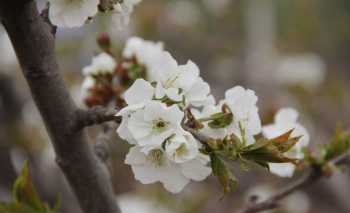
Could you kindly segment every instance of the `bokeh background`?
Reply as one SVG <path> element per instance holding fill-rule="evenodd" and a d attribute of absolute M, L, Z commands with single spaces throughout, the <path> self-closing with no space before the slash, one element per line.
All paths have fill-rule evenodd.
<path fill-rule="evenodd" d="M 301 123 L 306 126 L 311 135 L 311 148 L 315 150 L 322 144 L 329 142 L 337 126 L 350 128 L 350 0 L 145 0 L 135 8 L 129 27 L 120 31 L 111 23 L 108 15 L 101 14 L 91 23 L 79 29 L 58 29 L 56 47 L 61 70 L 72 95 L 78 104 L 84 108 L 81 98 L 82 68 L 90 63 L 92 56 L 99 51 L 95 41 L 97 35 L 101 32 L 109 32 L 112 39 L 114 53 L 119 56 L 127 38 L 134 35 L 155 41 L 163 41 L 167 50 L 182 64 L 191 59 L 200 66 L 202 76 L 211 86 L 212 92 L 217 99 L 222 98 L 225 90 L 236 85 L 241 85 L 255 90 L 259 98 L 260 114 L 264 123 L 272 122 L 274 112 L 282 107 L 291 106 L 299 110 Z M 25 160 L 29 160 L 34 182 L 42 198 L 49 203 L 54 203 L 58 194 L 62 197 L 61 213 L 80 213 L 77 203 L 54 160 L 54 153 L 41 119 L 22 76 L 14 53 L 5 31 L 0 26 L 0 200 L 5 201 L 10 199 L 11 187 Z M 182 193 L 175 195 L 168 193 L 159 184 L 143 185 L 134 180 L 130 167 L 123 163 L 128 147 L 125 142 L 119 140 L 115 134 L 110 134 L 108 145 L 111 151 L 110 159 L 108 163 L 116 194 L 116 198 L 126 213 L 187 213 L 234 212 L 245 204 L 250 194 L 258 194 L 262 200 L 300 175 L 298 172 L 293 179 L 279 178 L 262 169 L 255 169 L 244 173 L 237 167 L 235 171 L 240 181 L 236 192 L 224 196 L 218 182 L 212 176 L 203 182 L 189 184 Z M 343 172 L 335 175 L 289 197 L 284 200 L 280 209 L 272 212 L 299 213 L 350 213 L 350 172 Z M 96 143 L 99 132 L 104 131 L 99 127 L 93 127 L 89 132 L 91 143 Z M 43 2 L 39 1 L 39 7 L 43 7 Z"/>

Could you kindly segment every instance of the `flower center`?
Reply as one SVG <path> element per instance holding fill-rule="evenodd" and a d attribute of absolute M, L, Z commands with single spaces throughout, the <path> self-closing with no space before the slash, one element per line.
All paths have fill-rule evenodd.
<path fill-rule="evenodd" d="M 174 75 L 174 76 L 169 77 L 166 81 L 163 86 L 164 86 L 165 89 L 168 89 L 174 87 L 175 82 L 176 82 L 179 77 L 178 75 Z"/>
<path fill-rule="evenodd" d="M 159 149 L 154 149 L 156 150 L 151 150 L 148 155 L 147 158 L 150 162 L 152 162 L 155 166 L 159 167 L 163 165 L 163 151 Z"/>
<path fill-rule="evenodd" d="M 153 129 L 160 132 L 164 131 L 165 127 L 166 128 L 168 124 L 169 123 L 161 119 L 157 119 L 159 120 L 154 120 L 153 123 Z"/>
<path fill-rule="evenodd" d="M 185 144 L 181 144 L 179 148 L 176 149 L 176 155 L 179 156 L 185 155 L 189 152 L 188 151 Z"/>

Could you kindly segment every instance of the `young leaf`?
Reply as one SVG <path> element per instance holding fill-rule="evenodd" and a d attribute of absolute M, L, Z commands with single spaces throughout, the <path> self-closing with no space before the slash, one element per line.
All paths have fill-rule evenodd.
<path fill-rule="evenodd" d="M 208 126 L 213 129 L 216 129 L 223 128 L 231 124 L 233 120 L 233 114 L 231 113 L 217 113 L 211 116 L 213 120 L 212 121 L 208 123 Z"/>
<path fill-rule="evenodd" d="M 214 175 L 217 176 L 220 182 L 223 187 L 224 193 L 226 193 L 234 191 L 236 189 L 238 182 L 237 178 L 236 178 L 226 165 L 224 161 L 217 155 L 213 153 L 211 154 L 210 154 L 212 170 Z"/>
<path fill-rule="evenodd" d="M 246 159 L 256 162 L 259 162 L 260 165 L 262 162 L 271 163 L 286 163 L 284 162 L 296 163 L 296 159 L 289 158 L 283 155 L 283 153 L 275 146 L 270 143 L 265 146 L 252 150 L 245 150 L 245 151 L 241 153 L 241 156 Z"/>
<path fill-rule="evenodd" d="M 29 171 L 28 163 L 26 162 L 22 170 L 21 175 L 17 179 L 13 187 L 13 201 L 9 203 L 0 203 L 0 212 L 3 213 L 57 213 L 60 205 L 59 199 L 54 209 L 52 210 L 44 203 L 40 199 L 33 185 Z"/>
<path fill-rule="evenodd" d="M 299 141 L 302 136 L 297 136 L 299 137 L 294 137 L 287 140 L 281 143 L 273 143 L 279 150 L 280 152 L 284 153 L 290 150 L 295 144 L 299 142 Z"/>
<path fill-rule="evenodd" d="M 350 150 L 350 132 L 344 132 L 340 130 L 337 130 L 333 139 L 331 142 L 332 143 L 327 144 L 324 149 L 324 160 L 327 161 L 331 160 Z"/>
<path fill-rule="evenodd" d="M 13 190 L 13 196 L 15 200 L 15 202 L 27 204 L 29 206 L 35 209 L 41 210 L 45 208 L 44 207 L 40 200 L 38 195 L 32 183 L 31 177 L 29 173 L 29 167 L 27 162 L 26 162 L 22 170 L 21 174 L 17 179 L 15 182 Z"/>

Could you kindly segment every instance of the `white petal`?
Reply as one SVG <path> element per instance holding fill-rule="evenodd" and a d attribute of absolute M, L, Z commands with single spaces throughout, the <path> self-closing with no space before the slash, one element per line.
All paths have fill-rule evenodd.
<path fill-rule="evenodd" d="M 162 65 L 164 60 L 163 44 L 159 42 L 155 43 L 150 41 L 146 41 L 140 38 L 136 37 L 133 37 L 129 39 L 128 40 L 125 47 L 123 51 L 123 56 L 127 58 L 136 57 L 137 61 L 143 65 L 145 65 L 147 69 L 147 79 L 151 82 L 156 81 L 156 79 L 158 75 L 154 72 L 159 69 L 157 68 Z"/>
<path fill-rule="evenodd" d="M 178 68 L 180 72 L 180 74 L 178 80 L 177 79 L 178 83 L 179 88 L 180 88 L 186 91 L 189 90 L 198 79 L 199 75 L 199 69 L 197 65 L 191 61 L 188 61 L 187 64 L 183 65 L 180 65 Z"/>
<path fill-rule="evenodd" d="M 275 122 L 278 123 L 295 123 L 297 121 L 298 117 L 298 113 L 295 109 L 291 108 L 281 108 L 277 113 L 275 117 Z"/>
<path fill-rule="evenodd" d="M 199 152 L 197 143 L 191 134 L 187 134 L 185 135 L 177 135 L 168 140 L 165 147 L 166 153 L 169 159 L 176 163 L 183 163 L 193 159 L 198 156 Z M 181 149 L 180 153 L 178 150 Z"/>
<path fill-rule="evenodd" d="M 177 105 L 173 105 L 168 108 L 167 116 L 167 120 L 169 120 L 172 124 L 176 126 L 180 126 L 181 124 L 181 122 L 184 116 L 184 112 L 180 110 L 178 106 Z"/>
<path fill-rule="evenodd" d="M 172 100 L 177 102 L 182 101 L 182 95 L 179 94 L 179 89 L 177 88 L 168 88 L 170 89 L 166 89 L 165 92 L 168 98 L 170 98 Z"/>
<path fill-rule="evenodd" d="M 128 124 L 128 128 L 136 140 L 140 139 L 147 136 L 151 134 L 152 130 L 152 124 L 145 121 L 144 120 L 144 112 L 142 111 L 137 111 L 131 115 Z"/>
<path fill-rule="evenodd" d="M 200 160 L 196 159 L 181 164 L 182 170 L 182 172 L 185 176 L 186 177 L 196 181 L 201 181 L 208 177 L 211 173 L 212 172 L 211 168 L 207 166 L 202 164 Z"/>
<path fill-rule="evenodd" d="M 121 109 L 116 115 L 116 116 L 120 116 L 129 115 L 135 112 L 140 109 L 144 108 L 144 103 L 140 103 L 140 104 L 129 105 Z"/>
<path fill-rule="evenodd" d="M 141 146 L 147 146 L 156 147 L 160 147 L 163 142 L 173 134 L 174 134 L 174 130 L 173 129 L 169 129 L 165 131 L 160 133 L 154 133 L 142 138 L 138 139 L 138 144 Z"/>
<path fill-rule="evenodd" d="M 176 168 L 171 168 L 171 167 L 168 169 L 162 174 L 161 181 L 164 187 L 169 191 L 173 193 L 178 193 L 188 184 L 190 180 L 182 175 L 180 171 Z"/>
<path fill-rule="evenodd" d="M 154 94 L 154 89 L 150 83 L 142 79 L 137 79 L 133 84 L 124 94 L 124 96 L 125 100 L 128 105 L 136 104 L 148 101 L 152 99 Z"/>
<path fill-rule="evenodd" d="M 158 99 L 160 99 L 164 97 L 165 95 L 165 90 L 161 84 L 161 83 L 158 82 L 156 86 L 155 93 L 155 97 Z"/>
<path fill-rule="evenodd" d="M 192 86 L 189 90 L 185 95 L 186 99 L 186 102 L 195 106 L 200 106 L 208 101 L 208 96 L 210 92 L 210 88 L 209 85 L 200 78 L 192 85 Z"/>
<path fill-rule="evenodd" d="M 136 144 L 136 141 L 133 136 L 131 132 L 129 131 L 128 124 L 129 121 L 128 120 L 129 118 L 127 116 L 123 116 L 122 121 L 119 125 L 118 130 L 117 128 L 117 132 L 119 136 L 119 137 L 125 140 L 129 143 L 132 144 Z"/>
<path fill-rule="evenodd" d="M 156 167 L 151 164 L 147 159 L 146 155 L 140 151 L 140 147 L 136 146 L 135 146 L 130 149 L 130 150 L 126 157 L 125 162 L 126 164 L 131 165 L 136 181 L 137 180 L 144 184 L 148 184 L 160 181 L 161 177 L 163 173 L 162 170 L 164 169 L 161 167 Z"/>
<path fill-rule="evenodd" d="M 270 168 L 270 172 L 277 175 L 281 177 L 292 177 L 294 173 L 295 167 L 293 164 L 289 163 L 271 163 L 269 164 Z"/>
<path fill-rule="evenodd" d="M 69 1 L 63 0 L 49 0 L 50 4 L 49 17 L 51 22 L 55 25 L 59 27 L 78 27 L 83 25 L 89 17 L 93 17 L 97 12 L 97 7 L 100 1 L 96 0 L 83 1 L 81 0 L 73 0 Z"/>
<path fill-rule="evenodd" d="M 142 149 L 138 146 L 134 146 L 130 148 L 129 152 L 126 156 L 125 163 L 129 165 L 144 165 L 147 161 L 145 153 L 144 155 L 140 150 Z"/>
<path fill-rule="evenodd" d="M 147 121 L 152 122 L 161 118 L 164 120 L 167 120 L 163 117 L 168 114 L 167 110 L 166 105 L 158 101 L 150 101 L 145 105 L 144 114 L 144 119 Z"/>
<path fill-rule="evenodd" d="M 234 104 L 239 103 L 243 101 L 245 105 L 255 105 L 258 99 L 257 98 L 254 91 L 247 89 L 247 90 L 240 86 L 237 86 L 230 89 L 225 92 L 225 97 L 229 103 L 230 102 Z"/>

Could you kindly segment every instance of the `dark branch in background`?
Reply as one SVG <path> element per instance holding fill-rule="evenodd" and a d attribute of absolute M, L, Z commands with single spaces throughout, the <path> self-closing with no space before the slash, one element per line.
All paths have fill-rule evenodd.
<path fill-rule="evenodd" d="M 29 85 L 32 95 L 44 121 L 55 149 L 57 162 L 62 170 L 78 200 L 84 213 L 120 213 L 119 209 L 116 203 L 112 185 L 104 164 L 97 158 L 88 142 L 85 132 L 81 130 L 77 131 L 76 127 L 82 124 L 91 123 L 91 119 L 87 122 L 82 122 L 80 117 L 81 111 L 77 108 L 67 90 L 59 71 L 55 53 L 54 38 L 52 32 L 52 27 L 38 13 L 35 2 L 31 0 L 19 0 L 15 1 L 0 1 L 0 13 L 1 21 L 8 33 L 17 55 L 24 75 Z"/>
<path fill-rule="evenodd" d="M 277 208 L 279 205 L 279 201 L 296 191 L 310 186 L 326 176 L 320 167 L 312 167 L 307 173 L 295 182 L 290 184 L 285 188 L 275 194 L 268 199 L 262 202 L 256 203 L 252 203 L 245 208 L 239 211 L 239 213 L 254 213 L 263 211 Z M 330 163 L 337 166 L 346 165 L 350 165 L 350 153 L 346 153 L 331 161 Z"/>

